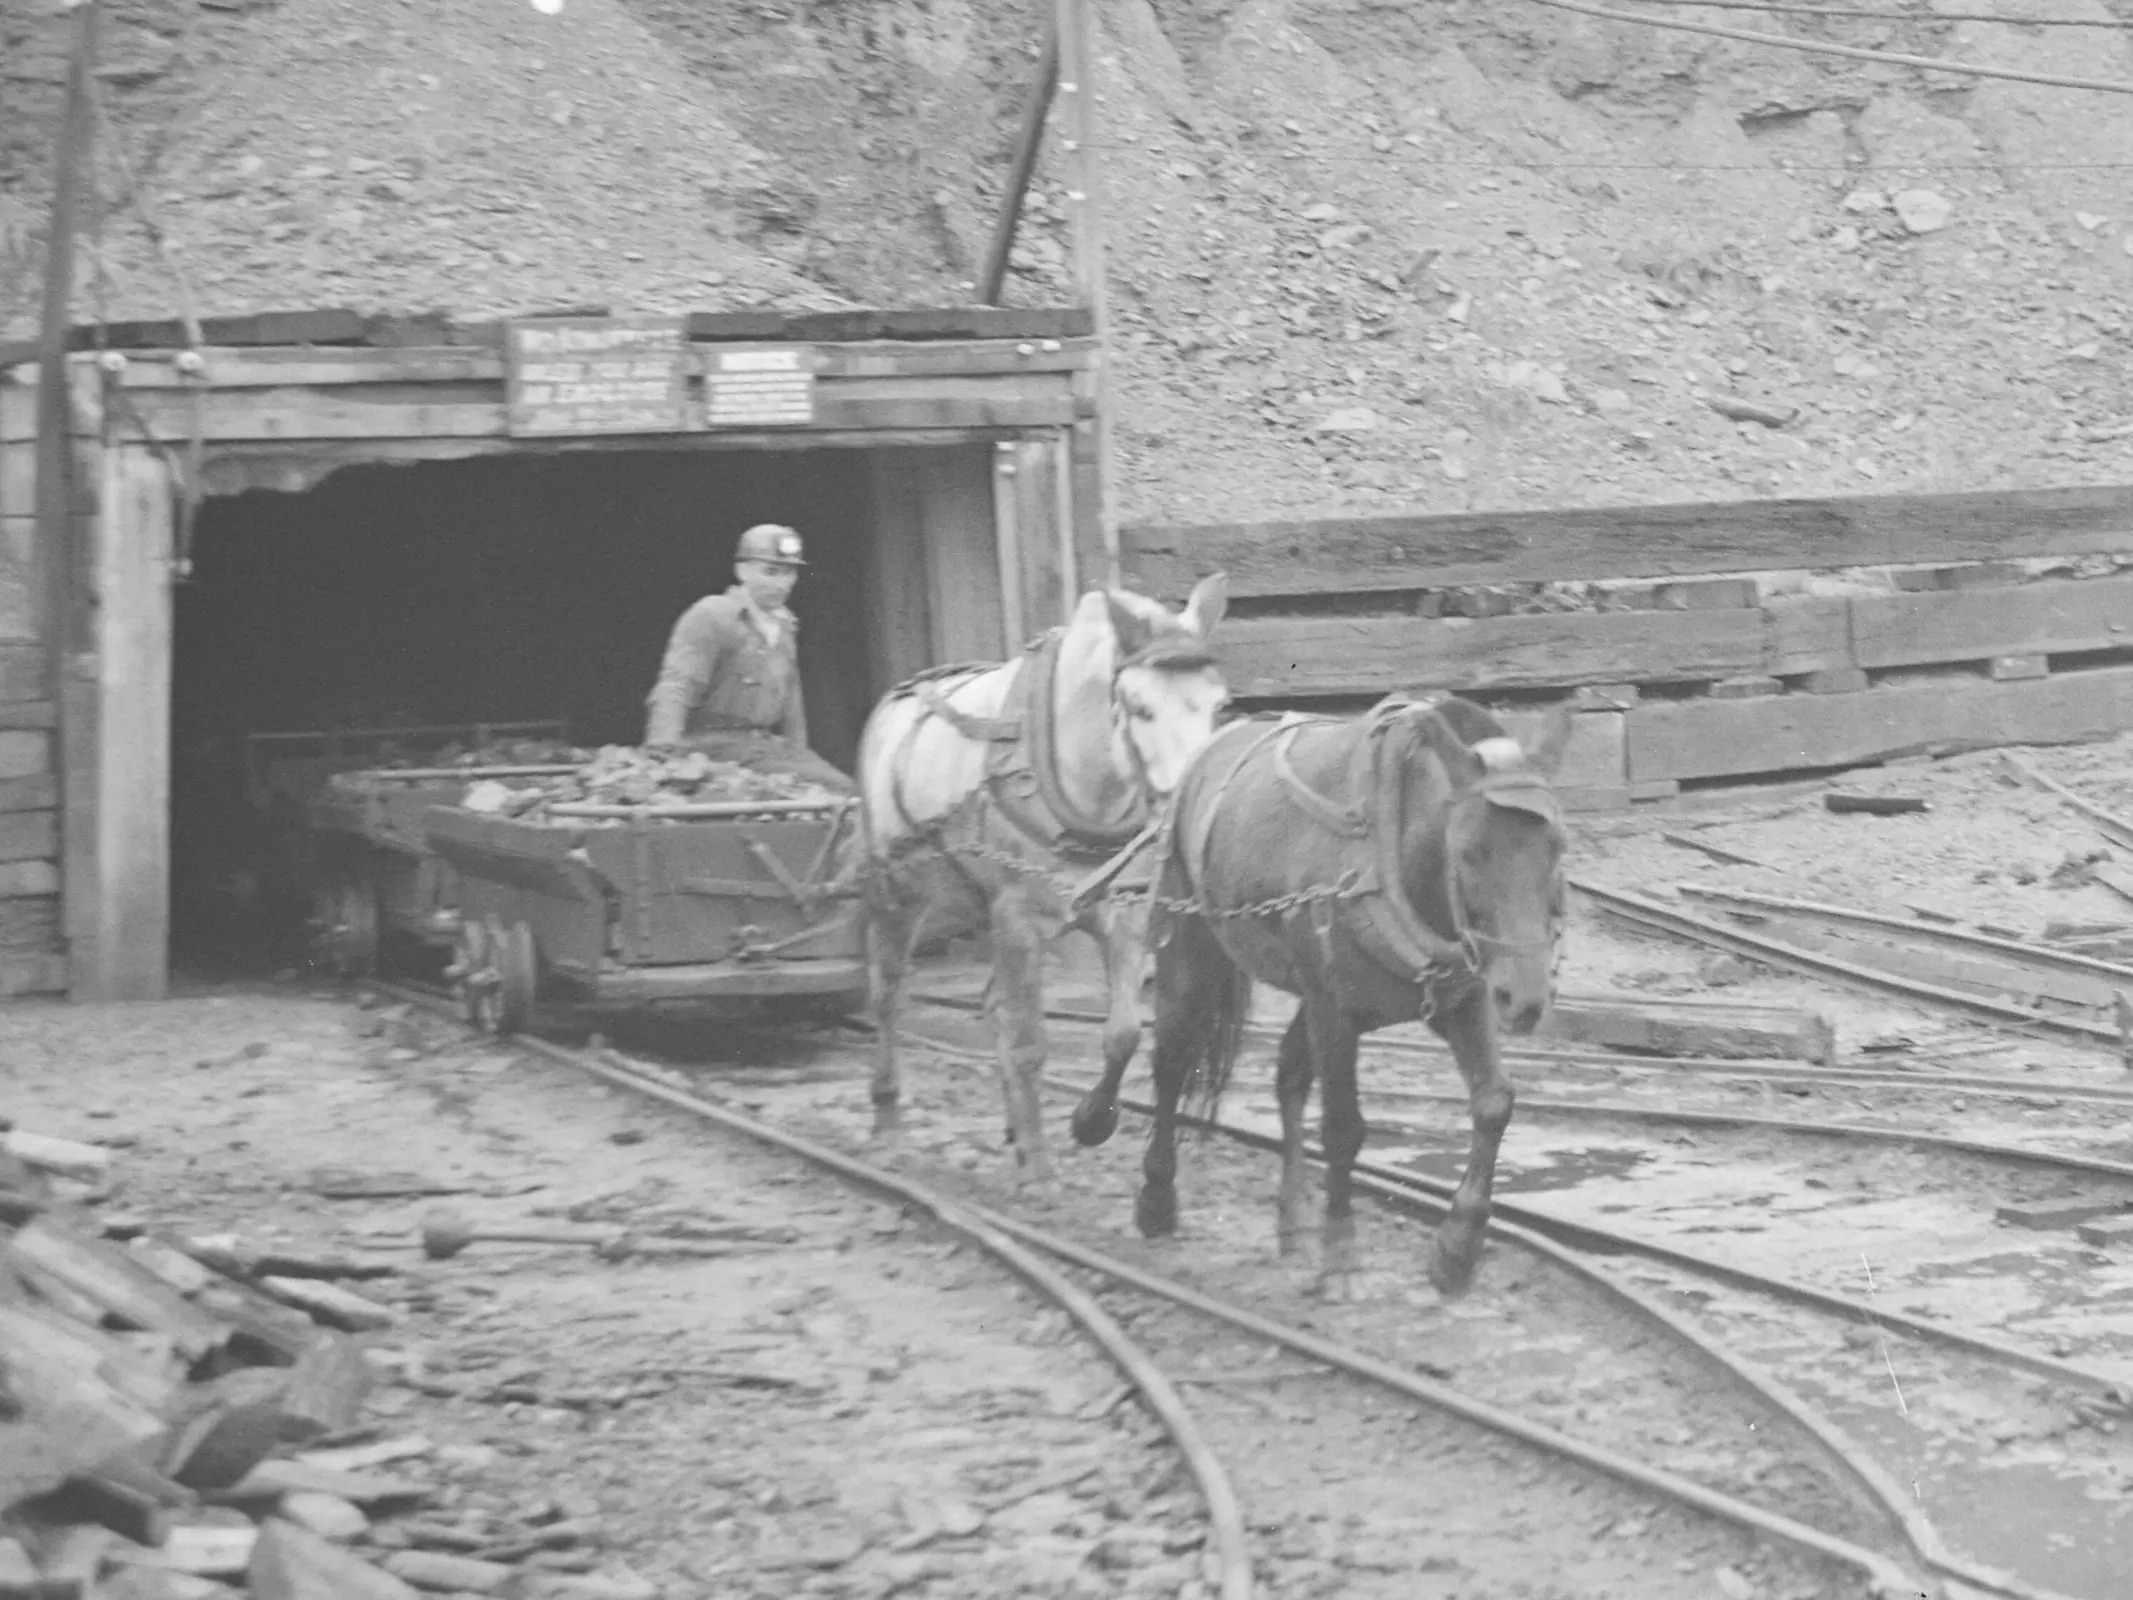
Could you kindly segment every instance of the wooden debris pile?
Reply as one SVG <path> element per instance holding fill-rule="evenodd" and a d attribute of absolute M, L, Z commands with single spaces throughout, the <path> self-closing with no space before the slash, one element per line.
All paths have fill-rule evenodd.
<path fill-rule="evenodd" d="M 702 751 L 675 752 L 625 746 L 603 747 L 592 760 L 573 773 L 484 782 L 471 787 L 463 803 L 468 809 L 532 820 L 544 820 L 556 805 L 646 808 L 655 809 L 709 804 L 794 803 L 835 806 L 841 797 L 818 785 L 787 774 L 758 771 L 714 758 Z"/>
<path fill-rule="evenodd" d="M 66 1196 L 101 1180 L 110 1156 L 104 1149 L 9 1129 L 0 1140 L 0 1600 L 403 1600 L 424 1592 L 501 1594 L 509 1600 L 651 1600 L 651 1585 L 592 1572 L 592 1529 L 559 1517 L 512 1532 L 506 1548 L 451 1524 L 424 1538 L 420 1510 L 437 1497 L 433 1485 L 377 1469 L 429 1453 L 424 1441 L 379 1441 L 361 1417 L 375 1373 L 358 1334 L 397 1322 L 399 1313 L 331 1280 L 391 1275 L 391 1264 L 271 1251 L 227 1235 L 200 1239 L 97 1216 Z"/>

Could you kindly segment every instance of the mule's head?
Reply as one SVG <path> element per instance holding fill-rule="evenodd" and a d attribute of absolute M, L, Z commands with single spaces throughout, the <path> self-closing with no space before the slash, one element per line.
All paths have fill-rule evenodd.
<path fill-rule="evenodd" d="M 1465 752 L 1469 760 L 1454 779 L 1458 792 L 1449 821 L 1447 843 L 1453 895 L 1464 938 L 1502 1028 L 1514 1034 L 1530 1034 L 1543 1019 L 1553 996 L 1554 972 L 1564 917 L 1563 857 L 1566 841 L 1559 805 L 1547 784 L 1569 734 L 1569 714 L 1563 711 L 1528 748 L 1500 732 L 1478 740 Z"/>
<path fill-rule="evenodd" d="M 1210 740 L 1228 700 L 1228 690 L 1207 642 L 1226 607 L 1226 579 L 1219 573 L 1199 581 L 1182 611 L 1173 612 L 1157 600 L 1119 589 L 1106 589 L 1103 598 L 1116 648 L 1112 669 L 1113 746 L 1122 770 L 1134 773 L 1154 797 L 1167 799 L 1181 781 L 1189 763 Z"/>

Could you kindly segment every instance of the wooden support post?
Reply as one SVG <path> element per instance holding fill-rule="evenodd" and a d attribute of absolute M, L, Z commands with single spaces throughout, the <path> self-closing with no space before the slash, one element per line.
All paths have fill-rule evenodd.
<path fill-rule="evenodd" d="M 91 91 L 99 33 L 100 5 L 90 0 L 77 6 L 62 122 L 57 146 L 41 308 L 35 499 L 37 547 L 42 583 L 42 631 L 48 693 L 59 708 L 56 766 L 64 781 L 61 850 L 68 869 L 82 862 L 88 850 L 78 825 L 79 811 L 89 798 L 74 780 L 81 771 L 82 732 L 69 713 L 78 588 L 76 570 L 76 461 L 67 349 L 74 270 L 74 246 L 85 187 L 91 173 L 94 121 Z M 73 874 L 65 873 L 65 927 L 70 935 L 86 913 Z"/>
<path fill-rule="evenodd" d="M 1056 26 L 1048 32 L 1024 108 L 1007 183 L 978 284 L 978 298 L 981 304 L 999 305 L 1026 194 L 1059 76 L 1059 40 Z"/>
<path fill-rule="evenodd" d="M 165 995 L 168 924 L 169 729 L 171 676 L 174 497 L 167 466 L 147 446 L 113 442 L 105 449 L 101 471 L 94 572 L 98 599 L 95 682 L 94 842 L 93 909 L 80 933 L 74 963 L 76 999 L 155 1000 Z"/>
<path fill-rule="evenodd" d="M 1097 349 L 1093 371 L 1077 379 L 1077 419 L 1075 423 L 1074 507 L 1082 580 L 1120 583 L 1119 541 L 1113 499 L 1110 434 L 1112 352 L 1107 305 L 1103 215 L 1094 84 L 1094 23 L 1086 0 L 1054 0 L 1059 57 L 1058 93 L 1063 111 L 1062 147 L 1072 230 L 1073 267 L 1079 301 L 1090 310 Z"/>
<path fill-rule="evenodd" d="M 1003 440 L 994 445 L 993 486 L 995 544 L 1003 611 L 1003 631 L 1006 653 L 1012 656 L 1020 652 L 1031 629 L 1044 626 L 1041 620 L 1028 614 L 1024 591 L 1022 537 L 1016 480 L 1019 468 L 1016 444 Z"/>

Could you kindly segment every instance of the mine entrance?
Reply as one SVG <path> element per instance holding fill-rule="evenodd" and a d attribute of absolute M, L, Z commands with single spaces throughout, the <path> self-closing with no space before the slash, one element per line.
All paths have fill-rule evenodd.
<path fill-rule="evenodd" d="M 208 501 L 194 534 L 190 576 L 175 589 L 172 676 L 172 962 L 195 970 L 287 964 L 298 950 L 309 891 L 295 795 L 311 777 L 276 782 L 278 745 L 262 750 L 259 734 L 555 722 L 578 744 L 637 743 L 668 631 L 690 602 L 728 586 L 736 537 L 754 522 L 789 523 L 804 534 L 809 565 L 794 596 L 812 745 L 849 771 L 868 709 L 895 680 L 935 660 L 1001 651 L 998 569 L 992 546 L 989 446 L 767 451 L 597 450 L 345 467 L 301 493 L 247 492 Z"/>

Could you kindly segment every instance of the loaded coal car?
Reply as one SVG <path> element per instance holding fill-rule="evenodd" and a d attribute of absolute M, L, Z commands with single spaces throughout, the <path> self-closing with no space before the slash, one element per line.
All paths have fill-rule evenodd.
<path fill-rule="evenodd" d="M 459 919 L 451 975 L 469 1020 L 496 1033 L 524 1029 L 541 997 L 632 1007 L 667 1001 L 753 1003 L 784 998 L 830 1014 L 855 1009 L 865 999 L 866 967 L 858 907 L 836 882 L 840 853 L 857 821 L 855 800 L 789 776 L 756 772 L 705 755 L 610 747 L 573 774 L 494 779 L 472 785 L 457 804 L 430 806 L 423 822 L 429 849 L 456 873 Z"/>
<path fill-rule="evenodd" d="M 376 765 L 329 773 L 311 796 L 307 813 L 316 856 L 311 924 L 316 956 L 329 971 L 346 978 L 374 975 L 389 942 L 447 951 L 455 947 L 459 925 L 456 873 L 430 849 L 423 825 L 431 806 L 457 804 L 476 783 L 561 776 L 582 767 L 591 755 L 556 738 L 520 737 L 444 745 L 417 755 L 400 754 Z"/>

